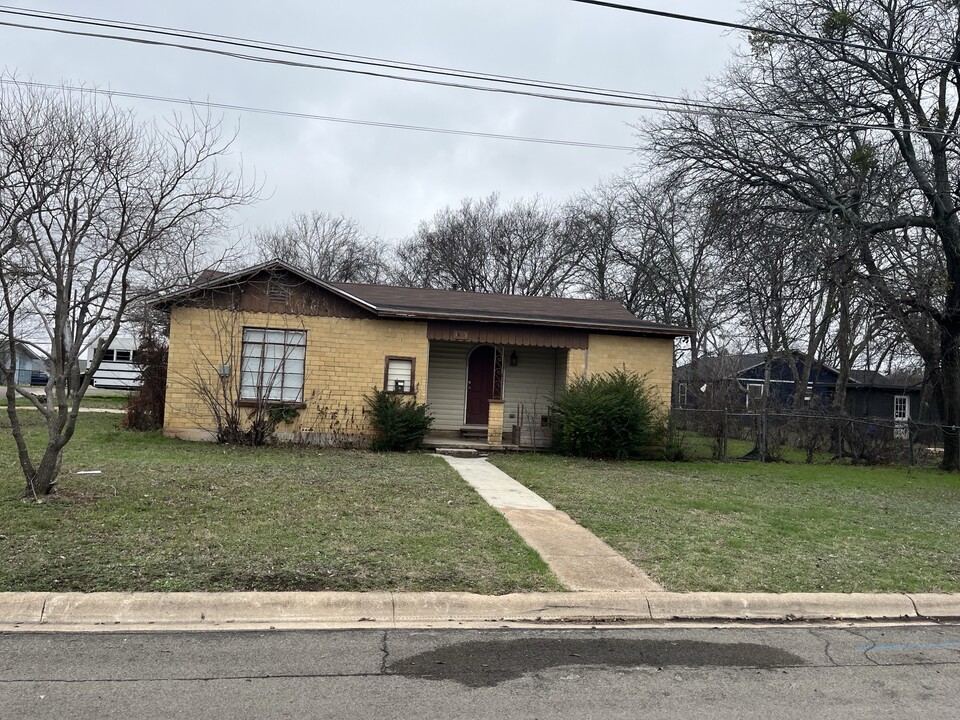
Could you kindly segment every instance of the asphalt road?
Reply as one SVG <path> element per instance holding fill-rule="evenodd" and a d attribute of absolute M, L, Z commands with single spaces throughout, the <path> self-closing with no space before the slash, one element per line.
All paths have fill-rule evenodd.
<path fill-rule="evenodd" d="M 111 718 L 412 718 L 757 718 L 960 718 L 960 626 L 909 625 L 894 627 L 801 627 L 697 629 L 390 630 L 87 634 L 0 633 L 0 718 L 7 720 Z"/>

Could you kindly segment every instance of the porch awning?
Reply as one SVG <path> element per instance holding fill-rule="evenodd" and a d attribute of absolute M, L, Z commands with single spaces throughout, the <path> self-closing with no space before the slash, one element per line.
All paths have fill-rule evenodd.
<path fill-rule="evenodd" d="M 441 321 L 429 321 L 427 329 L 427 340 L 479 343 L 487 343 L 498 345 L 577 349 L 586 349 L 588 345 L 588 333 L 580 330 L 519 325 Z"/>

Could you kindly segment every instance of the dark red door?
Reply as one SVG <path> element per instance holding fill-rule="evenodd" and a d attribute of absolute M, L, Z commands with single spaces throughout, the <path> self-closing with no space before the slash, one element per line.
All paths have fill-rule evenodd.
<path fill-rule="evenodd" d="M 493 398 L 494 378 L 495 351 L 492 346 L 480 346 L 473 350 L 470 355 L 468 361 L 466 407 L 466 425 L 487 425 L 489 416 L 489 400 Z"/>

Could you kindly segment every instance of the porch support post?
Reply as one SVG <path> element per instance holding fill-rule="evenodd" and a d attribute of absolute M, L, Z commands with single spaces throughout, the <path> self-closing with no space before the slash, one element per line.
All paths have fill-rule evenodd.
<path fill-rule="evenodd" d="M 489 402 L 489 410 L 487 444 L 493 446 L 502 446 L 504 414 L 504 400 L 492 399 Z"/>

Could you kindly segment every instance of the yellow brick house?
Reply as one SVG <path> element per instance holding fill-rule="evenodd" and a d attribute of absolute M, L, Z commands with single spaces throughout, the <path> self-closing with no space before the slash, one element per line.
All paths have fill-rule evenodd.
<path fill-rule="evenodd" d="M 292 409 L 278 428 L 278 437 L 316 443 L 361 442 L 370 432 L 363 398 L 375 388 L 402 394 L 428 404 L 434 419 L 433 434 L 450 438 L 481 437 L 491 445 L 541 446 L 549 442 L 549 410 L 555 394 L 575 377 L 624 368 L 644 375 L 666 412 L 670 401 L 675 338 L 688 333 L 683 329 L 639 320 L 614 301 L 516 296 L 322 281 L 277 260 L 233 273 L 211 277 L 182 292 L 164 298 L 155 304 L 170 315 L 169 353 L 164 432 L 167 436 L 203 440 L 215 439 L 219 413 L 265 405 Z"/>

